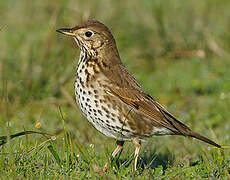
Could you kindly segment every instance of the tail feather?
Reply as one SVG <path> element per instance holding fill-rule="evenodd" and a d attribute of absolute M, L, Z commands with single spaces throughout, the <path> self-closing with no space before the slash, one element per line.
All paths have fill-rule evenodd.
<path fill-rule="evenodd" d="M 156 105 L 164 116 L 168 123 L 167 129 L 168 128 L 173 132 L 180 135 L 192 137 L 205 142 L 218 148 L 222 148 L 222 147 L 213 141 L 193 131 L 187 126 L 181 122 L 179 121 L 171 114 L 158 103 L 154 101 L 156 104 Z"/>
<path fill-rule="evenodd" d="M 197 133 L 193 131 L 189 131 L 191 132 L 187 135 L 189 136 L 197 139 L 205 142 L 214 146 L 218 148 L 221 148 L 221 146 L 213 141 Z"/>

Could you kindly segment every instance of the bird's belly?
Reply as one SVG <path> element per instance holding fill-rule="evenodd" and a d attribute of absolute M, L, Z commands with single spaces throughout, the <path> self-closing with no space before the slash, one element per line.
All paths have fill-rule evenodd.
<path fill-rule="evenodd" d="M 96 81 L 87 87 L 78 79 L 76 79 L 75 84 L 75 91 L 76 101 L 79 107 L 83 114 L 92 125 L 100 132 L 108 137 L 114 138 L 120 140 L 130 140 L 131 138 L 131 133 L 128 131 L 123 131 L 123 127 L 119 114 L 119 109 L 113 106 L 112 103 L 105 99 L 105 93 L 100 86 Z"/>

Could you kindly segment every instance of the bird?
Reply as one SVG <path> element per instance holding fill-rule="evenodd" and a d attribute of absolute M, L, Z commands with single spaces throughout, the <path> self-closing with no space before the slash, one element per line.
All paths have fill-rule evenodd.
<path fill-rule="evenodd" d="M 179 135 L 187 137 L 191 137 L 205 142 L 218 148 L 222 147 L 213 141 L 193 131 L 183 123 L 178 120 L 163 106 L 150 95 L 145 92 L 138 83 L 136 79 L 130 74 L 121 61 L 114 37 L 108 27 L 102 23 L 96 20 L 88 20 L 72 28 L 62 28 L 55 31 L 73 38 L 80 49 L 80 56 L 77 64 L 75 81 L 74 86 L 76 102 L 82 113 L 91 124 L 100 132 L 106 136 L 116 140 L 116 147 L 112 153 L 110 159 L 111 160 L 123 149 L 124 141 L 131 141 L 135 147 L 134 156 L 134 170 L 137 170 L 137 163 L 142 141 L 149 137 L 167 135 Z"/>

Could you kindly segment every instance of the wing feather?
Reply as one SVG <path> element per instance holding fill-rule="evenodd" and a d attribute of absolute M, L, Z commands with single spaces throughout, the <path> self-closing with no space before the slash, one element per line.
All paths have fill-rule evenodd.
<path fill-rule="evenodd" d="M 175 134 L 186 135 L 191 131 L 188 127 L 179 121 L 162 106 L 157 102 L 149 95 L 144 92 L 136 81 L 134 77 L 122 66 L 118 65 L 113 67 L 110 71 L 105 72 L 106 77 L 111 76 L 110 83 L 111 85 L 109 89 L 109 93 L 115 96 L 121 100 L 121 101 L 130 106 L 134 108 L 135 108 L 136 112 L 142 115 L 147 117 L 156 124 L 160 126 L 164 127 L 170 130 Z M 119 72 L 119 74 L 115 74 L 115 72 Z"/>

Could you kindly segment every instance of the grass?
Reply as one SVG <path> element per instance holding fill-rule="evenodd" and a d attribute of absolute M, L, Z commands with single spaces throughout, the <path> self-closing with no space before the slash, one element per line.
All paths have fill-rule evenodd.
<path fill-rule="evenodd" d="M 2 179 L 33 179 L 95 178 L 106 179 L 148 179 L 152 178 L 161 179 L 230 179 L 230 149 L 218 150 L 198 141 L 176 136 L 158 137 L 149 138 L 143 145 L 138 163 L 138 172 L 133 172 L 133 154 L 134 150 L 130 143 L 126 143 L 119 160 L 115 160 L 106 173 L 102 173 L 103 168 L 115 146 L 114 141 L 105 137 L 95 130 L 80 113 L 74 102 L 73 87 L 75 67 L 79 53 L 73 41 L 58 34 L 54 30 L 63 27 L 71 27 L 89 18 L 100 20 L 110 27 L 116 39 L 120 54 L 124 63 L 129 70 L 137 79 L 145 90 L 163 104 L 182 121 L 187 124 L 193 129 L 223 145 L 229 145 L 230 139 L 230 115 L 229 111 L 230 103 L 230 37 L 229 32 L 230 24 L 229 1 L 225 0 L 195 1 L 184 1 L 180 0 L 166 1 L 133 0 L 133 2 L 96 0 L 91 1 L 87 0 L 83 1 L 64 0 L 48 1 L 7 0 L 0 2 L 0 39 L 1 43 L 0 64 L 0 136 L 9 135 L 26 130 L 46 132 L 55 135 L 56 139 L 35 134 L 13 139 L 0 148 L 0 173 Z"/>

